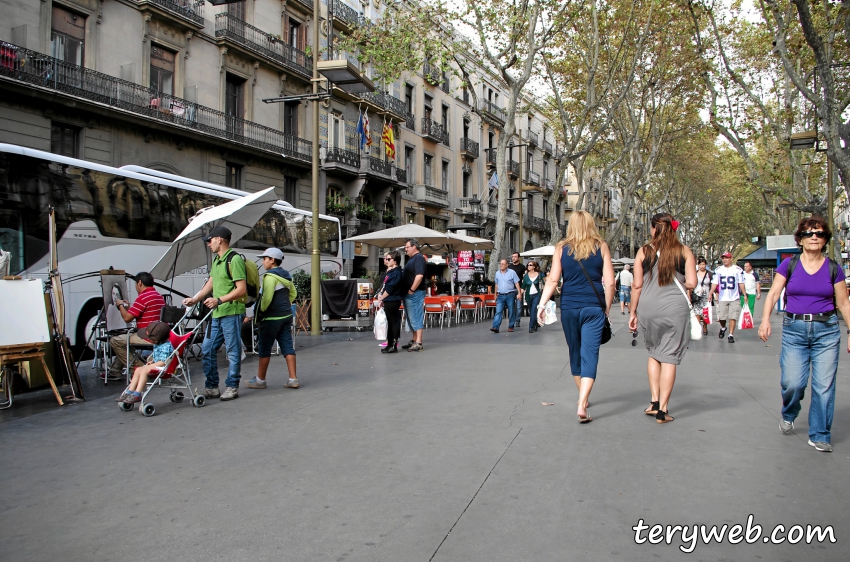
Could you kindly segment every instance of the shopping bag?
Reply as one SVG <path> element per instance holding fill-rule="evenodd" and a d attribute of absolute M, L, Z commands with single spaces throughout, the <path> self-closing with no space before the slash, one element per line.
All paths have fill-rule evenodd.
<path fill-rule="evenodd" d="M 388 324 L 385 312 L 383 307 L 376 312 L 374 322 L 374 326 L 373 328 L 376 339 L 380 341 L 387 340 Z"/>
<path fill-rule="evenodd" d="M 710 304 L 708 304 L 702 309 L 702 313 L 704 324 L 708 325 L 712 324 L 713 320 L 712 308 Z"/>
<path fill-rule="evenodd" d="M 544 308 L 544 325 L 549 325 L 557 321 L 556 309 L 556 305 L 554 301 L 548 301 Z"/>
<path fill-rule="evenodd" d="M 747 302 L 745 301 L 740 314 L 738 322 L 738 329 L 742 330 L 747 329 L 753 329 L 754 325 L 752 315 Z"/>

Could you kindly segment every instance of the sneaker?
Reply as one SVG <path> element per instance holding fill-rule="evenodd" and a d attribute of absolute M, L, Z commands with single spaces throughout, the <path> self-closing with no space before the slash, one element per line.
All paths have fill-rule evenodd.
<path fill-rule="evenodd" d="M 387 347 L 387 343 L 386 341 L 381 343 L 380 342 L 379 347 L 383 348 Z"/>
<path fill-rule="evenodd" d="M 204 396 L 204 397 L 208 399 L 213 398 L 220 398 L 220 392 L 218 388 L 205 388 L 201 393 L 197 389 L 195 390 L 196 394 L 200 394 Z"/>
<path fill-rule="evenodd" d="M 267 389 L 267 384 L 265 380 L 262 380 L 255 376 L 246 383 L 246 387 L 254 389 Z"/>
<path fill-rule="evenodd" d="M 816 450 L 820 452 L 832 452 L 832 448 L 830 443 L 822 442 L 814 442 L 808 439 L 808 445 L 815 447 Z"/>
<path fill-rule="evenodd" d="M 226 387 L 225 392 L 219 397 L 223 401 L 227 401 L 232 400 L 238 398 L 238 389 L 233 387 Z"/>
<path fill-rule="evenodd" d="M 415 340 L 410 340 L 408 343 L 402 346 L 401 345 L 402 349 L 408 349 L 410 348 L 416 343 Z"/>
<path fill-rule="evenodd" d="M 721 328 L 718 335 L 719 339 L 723 339 L 724 335 L 725 337 L 726 328 Z"/>
<path fill-rule="evenodd" d="M 300 384 L 297 378 L 295 379 L 289 379 L 285 385 L 284 384 L 284 388 L 289 388 L 296 389 L 300 387 Z"/>
<path fill-rule="evenodd" d="M 408 349 L 408 352 L 418 352 L 423 351 L 424 347 L 422 344 L 417 343 L 413 342 L 415 343 Z"/>
<path fill-rule="evenodd" d="M 783 434 L 787 434 L 791 432 L 794 428 L 794 423 L 792 422 L 788 422 L 784 420 L 781 420 L 780 423 L 779 427 Z"/>
<path fill-rule="evenodd" d="M 114 400 L 117 402 L 123 402 L 132 395 L 130 393 L 125 391 L 119 397 Z"/>
<path fill-rule="evenodd" d="M 727 339 L 728 342 L 731 343 L 735 343 L 735 341 L 734 336 L 730 334 Z"/>
<path fill-rule="evenodd" d="M 123 400 L 123 402 L 127 404 L 131 404 L 141 402 L 142 398 L 141 395 L 137 394 L 129 394 L 128 397 Z"/>

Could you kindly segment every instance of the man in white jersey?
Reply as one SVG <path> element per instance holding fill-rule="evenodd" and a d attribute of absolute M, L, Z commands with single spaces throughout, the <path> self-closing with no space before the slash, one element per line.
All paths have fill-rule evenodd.
<path fill-rule="evenodd" d="M 711 293 L 718 291 L 717 318 L 721 326 L 718 338 L 723 339 L 726 332 L 726 323 L 729 322 L 729 330 L 728 343 L 734 343 L 734 332 L 737 319 L 741 311 L 741 295 L 746 294 L 744 282 L 743 270 L 736 265 L 732 265 L 732 255 L 729 251 L 721 255 L 723 265 L 716 269 L 712 280 Z"/>

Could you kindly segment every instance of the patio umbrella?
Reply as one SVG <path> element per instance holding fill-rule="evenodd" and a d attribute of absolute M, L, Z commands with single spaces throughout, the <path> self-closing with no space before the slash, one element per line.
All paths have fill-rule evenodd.
<path fill-rule="evenodd" d="M 613 263 L 617 263 L 625 265 L 627 264 L 629 265 L 633 265 L 634 263 L 634 259 L 626 257 L 623 257 L 616 260 L 613 260 Z"/>
<path fill-rule="evenodd" d="M 555 246 L 551 245 L 541 247 L 537 248 L 520 253 L 520 256 L 525 257 L 554 256 Z"/>
<path fill-rule="evenodd" d="M 210 254 L 203 237 L 214 227 L 223 226 L 229 229 L 232 233 L 231 245 L 247 234 L 262 217 L 278 201 L 274 191 L 274 186 L 266 189 L 199 212 L 175 240 L 150 272 L 155 279 L 169 280 L 186 272 L 209 264 Z"/>

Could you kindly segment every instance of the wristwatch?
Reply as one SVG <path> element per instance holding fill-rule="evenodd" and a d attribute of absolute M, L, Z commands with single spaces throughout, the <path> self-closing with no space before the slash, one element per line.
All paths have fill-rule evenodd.
<path fill-rule="evenodd" d="M 221 298 L 217 298 L 217 306 L 221 306 L 223 304 Z"/>

